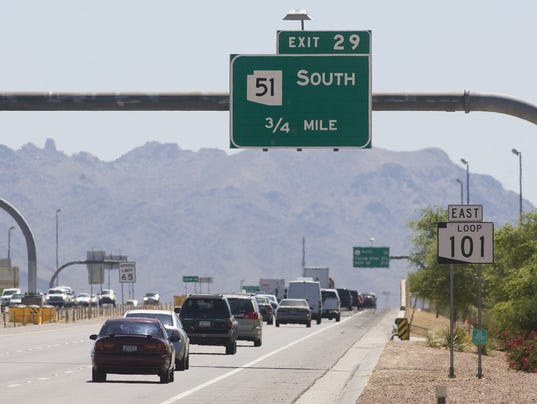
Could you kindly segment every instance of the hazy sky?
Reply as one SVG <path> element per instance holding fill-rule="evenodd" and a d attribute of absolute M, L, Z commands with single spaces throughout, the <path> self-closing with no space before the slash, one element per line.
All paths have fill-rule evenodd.
<path fill-rule="evenodd" d="M 301 28 L 299 22 L 281 20 L 289 9 L 306 8 L 313 19 L 305 24 L 306 30 L 372 30 L 372 92 L 463 92 L 502 93 L 537 103 L 537 1 L 518 0 L 386 1 L 312 1 L 308 2 L 270 1 L 160 1 L 114 0 L 16 1 L 0 0 L 0 91 L 113 92 L 229 92 L 229 54 L 275 54 L 276 30 L 295 30 Z M 54 138 L 58 149 L 70 155 L 84 150 L 108 162 L 149 141 L 174 142 L 184 149 L 217 148 L 229 151 L 229 113 L 220 112 L 0 112 L 0 143 L 15 150 L 30 142 L 42 148 L 46 138 Z M 373 146 L 396 151 L 440 147 L 462 168 L 461 157 L 469 161 L 471 173 L 487 174 L 496 178 L 508 189 L 518 192 L 518 158 L 510 150 L 516 148 L 523 152 L 523 195 L 537 206 L 537 186 L 533 180 L 537 168 L 537 126 L 511 116 L 489 113 L 373 112 L 372 131 Z M 459 186 L 453 178 L 454 199 L 445 204 L 458 202 Z"/>

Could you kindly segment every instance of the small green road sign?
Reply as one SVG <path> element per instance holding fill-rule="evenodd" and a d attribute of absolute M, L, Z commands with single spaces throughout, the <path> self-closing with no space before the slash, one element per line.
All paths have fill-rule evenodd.
<path fill-rule="evenodd" d="M 389 254 L 389 247 L 353 247 L 353 267 L 358 268 L 389 268 L 390 257 Z"/>
<path fill-rule="evenodd" d="M 199 282 L 199 277 L 197 276 L 183 276 L 182 278 L 184 283 L 195 283 Z"/>
<path fill-rule="evenodd" d="M 484 329 L 474 329 L 472 333 L 472 343 L 475 345 L 485 345 L 487 341 L 487 331 Z"/>
<path fill-rule="evenodd" d="M 245 293 L 254 293 L 260 290 L 258 285 L 244 285 L 242 288 Z"/>
<path fill-rule="evenodd" d="M 277 31 L 277 53 L 280 54 L 371 54 L 371 31 Z"/>
<path fill-rule="evenodd" d="M 371 148 L 371 80 L 369 55 L 233 55 L 231 59 L 230 120 L 230 148 Z"/>

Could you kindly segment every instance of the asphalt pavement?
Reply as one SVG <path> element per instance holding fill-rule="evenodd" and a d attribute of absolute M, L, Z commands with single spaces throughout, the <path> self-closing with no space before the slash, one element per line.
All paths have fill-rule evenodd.
<path fill-rule="evenodd" d="M 349 348 L 345 354 L 320 378 L 295 402 L 299 404 L 308 404 L 314 402 L 345 404 L 354 404 L 364 389 L 384 349 L 392 334 L 392 329 L 398 310 L 385 310 L 378 313 L 381 317 L 378 323 L 359 340 Z"/>

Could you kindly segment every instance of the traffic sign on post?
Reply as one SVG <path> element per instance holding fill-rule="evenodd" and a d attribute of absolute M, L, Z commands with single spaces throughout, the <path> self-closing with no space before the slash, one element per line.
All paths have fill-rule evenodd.
<path fill-rule="evenodd" d="M 438 263 L 443 264 L 452 263 L 459 264 L 466 263 L 485 264 L 494 262 L 494 224 L 491 222 L 439 222 L 437 226 L 438 248 Z"/>
<path fill-rule="evenodd" d="M 486 329 L 474 329 L 472 333 L 472 343 L 475 345 L 485 345 L 487 342 L 487 333 Z"/>
<path fill-rule="evenodd" d="M 122 283 L 135 283 L 136 281 L 136 263 L 134 262 L 120 262 L 119 265 L 119 282 Z"/>
<path fill-rule="evenodd" d="M 390 259 L 389 254 L 389 247 L 353 247 L 353 267 L 358 268 L 389 268 L 389 263 Z"/>
<path fill-rule="evenodd" d="M 483 205 L 448 205 L 448 222 L 483 222 Z"/>
<path fill-rule="evenodd" d="M 371 44 L 371 31 L 277 31 L 277 54 L 370 54 Z"/>
<path fill-rule="evenodd" d="M 371 148 L 371 84 L 369 55 L 236 55 L 231 57 L 230 122 L 230 148 Z"/>
<path fill-rule="evenodd" d="M 183 276 L 182 278 L 184 283 L 195 283 L 199 282 L 199 277 L 197 276 Z"/>

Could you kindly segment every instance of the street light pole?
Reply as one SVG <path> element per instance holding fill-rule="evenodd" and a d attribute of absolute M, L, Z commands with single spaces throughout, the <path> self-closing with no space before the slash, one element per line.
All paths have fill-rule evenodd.
<path fill-rule="evenodd" d="M 522 153 L 516 149 L 513 148 L 511 152 L 519 157 L 519 221 L 523 220 L 522 219 L 522 214 L 523 210 L 522 203 Z"/>
<path fill-rule="evenodd" d="M 303 32 L 304 28 L 304 21 L 307 20 L 311 20 L 311 18 L 308 13 L 307 10 L 300 10 L 296 9 L 294 10 L 289 10 L 288 14 L 282 19 L 285 20 L 299 20 L 301 23 L 301 29 Z"/>
<path fill-rule="evenodd" d="M 10 259 L 10 253 L 11 235 L 11 231 L 16 228 L 14 226 L 10 226 L 8 230 L 8 248 L 7 257 L 9 261 Z M 11 265 L 10 263 L 9 265 Z"/>
<path fill-rule="evenodd" d="M 462 201 L 464 200 L 463 193 L 463 181 L 457 178 L 456 180 L 460 185 L 460 200 L 461 206 L 464 202 Z"/>
<path fill-rule="evenodd" d="M 59 236 L 58 238 L 59 231 L 58 218 L 59 214 L 61 211 L 61 209 L 57 209 L 56 212 L 56 271 L 58 270 L 59 266 L 58 249 L 59 251 Z M 56 286 L 58 286 L 59 280 L 59 275 L 56 279 Z"/>
<path fill-rule="evenodd" d="M 466 174 L 467 196 L 467 204 L 469 204 L 470 196 L 470 192 L 469 173 L 469 162 L 463 158 L 462 160 L 461 158 L 461 162 L 466 165 Z"/>

